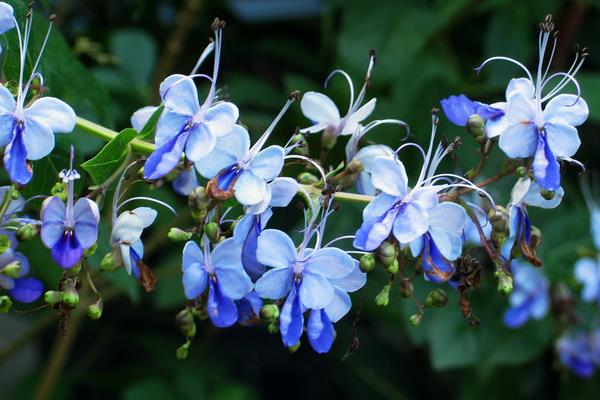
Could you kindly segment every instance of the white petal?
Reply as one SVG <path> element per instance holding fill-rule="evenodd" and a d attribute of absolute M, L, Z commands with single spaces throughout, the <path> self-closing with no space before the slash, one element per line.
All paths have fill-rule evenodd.
<path fill-rule="evenodd" d="M 583 124 L 587 119 L 589 112 L 588 105 L 584 99 L 575 95 L 569 94 L 559 94 L 548 101 L 543 113 L 544 120 L 547 122 L 555 119 L 559 119 L 573 126 L 577 126 Z"/>
<path fill-rule="evenodd" d="M 49 127 L 52 131 L 61 133 L 70 132 L 74 129 L 76 121 L 76 116 L 74 110 L 67 104 L 61 100 L 51 97 L 42 97 L 34 102 L 31 106 L 24 111 L 26 119 L 30 118 L 35 120 L 39 123 L 43 124 Z"/>
<path fill-rule="evenodd" d="M 304 115 L 315 123 L 325 123 L 333 125 L 337 125 L 340 120 L 340 115 L 338 109 L 332 100 L 327 96 L 321 93 L 313 92 L 305 92 L 301 101 L 301 109 Z"/>
<path fill-rule="evenodd" d="M 407 191 L 407 175 L 403 163 L 398 160 L 396 160 L 386 157 L 377 157 L 371 171 L 372 182 L 374 187 L 388 194 L 398 197 L 402 197 L 406 195 Z"/>
<path fill-rule="evenodd" d="M 259 177 L 247 169 L 246 171 L 242 172 L 234 185 L 234 193 L 237 200 L 243 205 L 253 205 L 259 203 L 264 198 L 266 190 L 266 184 L 263 178 Z"/>
<path fill-rule="evenodd" d="M 536 152 L 538 137 L 537 130 L 535 126 L 531 124 L 512 124 L 500 137 L 499 142 L 499 146 L 506 154 L 509 158 L 524 158 L 532 156 Z"/>
<path fill-rule="evenodd" d="M 514 95 L 519 93 L 525 96 L 526 98 L 531 99 L 534 97 L 534 87 L 532 83 L 529 79 L 525 78 L 512 78 L 509 83 L 506 90 L 506 97 L 507 101 Z"/>
<path fill-rule="evenodd" d="M 553 154 L 557 157 L 571 157 L 576 153 L 581 143 L 577 131 L 577 129 L 568 123 L 560 120 L 554 120 L 551 122 L 545 124 L 546 136 L 548 144 Z"/>

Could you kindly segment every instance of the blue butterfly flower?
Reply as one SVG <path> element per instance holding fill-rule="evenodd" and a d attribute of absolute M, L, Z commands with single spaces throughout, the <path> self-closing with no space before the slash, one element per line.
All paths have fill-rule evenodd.
<path fill-rule="evenodd" d="M 513 276 L 514 288 L 510 295 L 510 308 L 504 313 L 504 321 L 505 325 L 511 328 L 517 328 L 523 325 L 530 319 L 534 319 L 538 320 L 542 318 L 547 314 L 550 302 L 548 281 L 541 271 L 527 263 L 516 260 L 511 263 L 510 268 Z"/>
<path fill-rule="evenodd" d="M 441 100 L 442 109 L 449 120 L 454 124 L 460 126 L 466 126 L 469 118 L 473 115 L 478 115 L 485 121 L 489 119 L 495 119 L 504 115 L 504 111 L 498 108 L 477 101 L 473 101 L 463 94 L 456 96 L 449 96 L 448 98 Z"/>
<path fill-rule="evenodd" d="M 0 287 L 8 291 L 11 298 L 23 303 L 31 303 L 39 298 L 43 291 L 43 285 L 41 281 L 35 278 L 26 277 L 30 269 L 29 263 L 26 257 L 22 254 L 11 249 L 8 249 L 0 254 Z M 19 264 L 18 277 L 9 276 L 3 273 L 4 268 L 16 262 Z"/>
<path fill-rule="evenodd" d="M 564 335 L 556 342 L 556 347 L 561 363 L 572 371 L 576 375 L 582 378 L 589 378 L 595 373 L 596 365 L 594 362 L 594 354 L 591 339 L 589 335 L 583 332 Z"/>

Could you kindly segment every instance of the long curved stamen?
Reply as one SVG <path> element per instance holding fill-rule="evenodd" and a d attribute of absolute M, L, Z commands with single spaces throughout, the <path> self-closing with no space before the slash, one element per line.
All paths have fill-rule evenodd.
<path fill-rule="evenodd" d="M 367 71 L 365 78 L 364 83 L 358 96 L 351 109 L 348 114 L 349 115 L 354 112 L 358 110 L 362 103 L 364 99 L 366 92 L 367 87 L 370 82 L 370 78 L 375 62 L 375 56 L 373 52 L 370 57 L 369 65 Z"/>
<path fill-rule="evenodd" d="M 129 164 L 123 171 L 117 183 L 113 197 L 112 206 L 112 215 L 111 226 L 114 226 L 117 218 L 117 210 L 121 207 L 117 204 L 120 200 L 120 196 L 121 188 L 129 169 L 136 165 L 141 163 L 142 160 L 136 160 Z"/>
<path fill-rule="evenodd" d="M 423 183 L 427 173 L 431 158 L 431 154 L 433 150 L 433 144 L 437 129 L 437 125 L 439 121 L 439 117 L 436 109 L 432 113 L 432 124 L 431 135 L 428 149 L 426 154 L 424 158 L 423 166 L 422 166 L 420 174 L 415 187 L 421 186 L 422 182 Z"/>
<path fill-rule="evenodd" d="M 564 76 L 561 82 L 564 81 L 566 82 L 557 86 L 541 100 L 543 102 L 549 99 L 557 93 L 569 83 L 573 83 L 575 85 L 576 89 L 577 98 L 572 105 L 576 104 L 580 97 L 581 90 L 578 82 L 573 76 L 568 74 L 564 72 L 558 72 L 551 75 L 548 79 L 549 80 L 555 77 Z"/>
<path fill-rule="evenodd" d="M 234 207 L 228 207 L 223 213 L 220 218 L 219 222 L 220 224 L 224 223 L 226 217 L 233 208 Z"/>
<path fill-rule="evenodd" d="M 23 91 L 22 97 L 22 101 L 24 101 L 27 95 L 30 86 L 34 79 L 37 74 L 36 71 L 38 67 L 40 62 L 49 38 L 52 28 L 54 20 L 54 16 L 51 16 L 49 22 L 49 26 L 47 31 L 41 48 L 39 52 L 31 72 L 31 75 L 27 82 Z M 31 31 L 31 26 L 30 29 Z"/>
<path fill-rule="evenodd" d="M 492 205 L 494 209 L 496 208 L 494 200 L 488 192 L 474 184 L 474 183 L 465 178 L 458 175 L 447 173 L 442 174 L 434 175 L 426 179 L 423 183 L 430 182 L 437 179 L 442 178 L 448 178 L 457 179 L 463 183 L 449 183 L 447 187 L 459 187 L 468 188 L 474 190 L 488 199 Z"/>
<path fill-rule="evenodd" d="M 335 74 L 339 74 L 343 76 L 347 81 L 349 86 L 350 98 L 348 109 L 348 114 L 350 114 L 354 104 L 354 89 L 352 81 L 349 75 L 344 71 L 340 69 L 336 69 L 329 74 L 325 81 L 324 86 L 326 89 L 331 79 Z"/>
<path fill-rule="evenodd" d="M 541 80 L 544 81 L 548 73 L 551 66 L 557 45 L 557 35 L 555 34 L 553 38 L 553 43 L 551 52 L 547 63 L 546 68 L 542 77 Z M 542 84 L 542 88 L 544 86 L 543 82 Z"/>
<path fill-rule="evenodd" d="M 394 153 L 396 156 L 404 149 L 409 147 L 413 147 L 417 149 L 420 153 L 424 162 L 426 158 L 426 155 L 424 150 L 421 146 L 416 143 L 405 143 L 400 146 L 396 149 Z"/>
<path fill-rule="evenodd" d="M 20 104 L 21 93 L 22 91 L 23 74 L 25 59 L 25 52 L 22 34 L 17 21 L 13 14 L 12 19 L 17 33 L 19 48 L 20 67 L 19 74 L 19 81 L 17 99 L 17 104 Z"/>
<path fill-rule="evenodd" d="M 214 58 L 213 73 L 211 85 L 208 95 L 203 106 L 207 106 L 211 104 L 216 92 L 216 86 L 220 62 L 222 42 L 222 29 L 223 23 L 217 19 L 215 19 L 213 28 L 215 31 Z"/>
<path fill-rule="evenodd" d="M 344 235 L 346 236 L 341 236 L 330 241 L 322 247 L 328 247 L 334 243 L 335 243 L 342 240 L 353 240 L 355 237 L 355 235 Z"/>
<path fill-rule="evenodd" d="M 479 67 L 475 68 L 475 71 L 479 74 L 482 68 L 490 62 L 493 61 L 499 60 L 503 61 L 507 61 L 517 65 L 518 66 L 524 71 L 531 82 L 533 82 L 533 79 L 530 72 L 529 71 L 523 64 L 511 58 L 502 56 L 497 56 L 489 58 L 482 63 Z"/>
<path fill-rule="evenodd" d="M 284 157 L 286 158 L 284 159 L 298 159 L 309 163 L 315 167 L 321 176 L 322 182 L 326 182 L 327 178 L 325 173 L 321 166 L 313 160 L 307 157 L 300 155 L 288 155 Z"/>
<path fill-rule="evenodd" d="M 211 41 L 204 50 L 201 54 L 195 65 L 193 69 L 191 70 L 190 75 L 194 75 L 209 55 L 211 54 L 215 47 L 215 42 Z"/>
<path fill-rule="evenodd" d="M 572 158 L 568 157 L 560 157 L 560 159 L 576 165 L 580 168 L 582 173 L 586 171 L 586 169 L 585 165 L 581 162 Z"/>
<path fill-rule="evenodd" d="M 246 159 L 248 161 L 255 157 L 262 148 L 268 139 L 270 135 L 278 123 L 282 118 L 285 114 L 291 105 L 298 97 L 298 92 L 293 92 L 289 97 L 285 104 L 279 113 L 258 140 L 252 147 L 249 151 Z"/>
<path fill-rule="evenodd" d="M 138 196 L 140 197 L 133 197 L 128 199 L 123 202 L 117 207 L 117 212 L 122 207 L 127 204 L 133 201 L 139 200 L 143 200 L 152 202 L 163 206 L 168 209 L 175 215 L 177 215 L 175 209 L 166 203 L 157 199 L 147 197 L 143 196 Z"/>
<path fill-rule="evenodd" d="M 356 133 L 351 136 L 350 141 L 352 142 L 351 147 L 351 151 L 347 155 L 347 162 L 351 161 L 354 157 L 358 149 L 358 144 L 361 139 L 370 131 L 376 127 L 380 125 L 386 124 L 390 124 L 399 125 L 406 128 L 406 135 L 400 140 L 402 141 L 406 140 L 411 134 L 409 125 L 403 121 L 395 119 L 385 119 L 383 120 L 379 120 L 371 121 Z"/>

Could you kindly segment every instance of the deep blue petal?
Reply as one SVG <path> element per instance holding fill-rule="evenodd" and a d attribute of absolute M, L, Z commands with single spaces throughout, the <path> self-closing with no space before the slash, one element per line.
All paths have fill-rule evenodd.
<path fill-rule="evenodd" d="M 262 306 L 262 300 L 256 292 L 253 291 L 240 300 L 236 301 L 236 305 L 238 310 L 238 324 L 245 326 L 256 325 L 259 321 L 259 317 L 258 317 L 260 309 Z"/>
<path fill-rule="evenodd" d="M 139 280 L 141 277 L 141 272 L 139 267 L 139 263 L 141 260 L 141 258 L 137 251 L 131 246 L 129 247 L 130 251 L 130 254 L 132 273 L 135 278 Z"/>
<path fill-rule="evenodd" d="M 172 184 L 174 190 L 177 193 L 184 196 L 188 196 L 195 188 L 199 186 L 195 169 L 193 167 L 186 169 L 179 174 L 174 180 Z"/>
<path fill-rule="evenodd" d="M 335 334 L 334 328 L 332 323 L 324 310 L 312 310 L 307 325 L 307 330 L 309 341 L 313 349 L 318 353 L 326 353 L 330 350 L 334 340 Z"/>
<path fill-rule="evenodd" d="M 83 249 L 73 232 L 64 232 L 62 237 L 57 241 L 53 247 L 51 252 L 54 259 L 61 267 L 67 269 L 72 267 L 78 263 L 83 255 Z"/>
<path fill-rule="evenodd" d="M 517 328 L 525 324 L 529 318 L 529 309 L 528 302 L 525 303 L 517 307 L 513 307 L 509 309 L 505 312 L 503 320 L 505 325 L 510 328 Z"/>
<path fill-rule="evenodd" d="M 227 191 L 231 186 L 234 181 L 243 171 L 237 167 L 237 164 L 235 164 L 226 168 L 219 173 L 217 180 L 217 187 L 222 191 Z"/>
<path fill-rule="evenodd" d="M 546 140 L 541 135 L 538 139 L 537 149 L 534 157 L 533 168 L 534 174 L 536 181 L 542 189 L 554 191 L 560 189 L 560 170 L 558 162 L 555 156 L 552 152 Z"/>
<path fill-rule="evenodd" d="M 267 268 L 257 260 L 257 255 L 258 239 L 262 231 L 260 215 L 258 215 L 253 217 L 253 223 L 243 244 L 242 251 L 242 264 L 246 272 L 253 282 L 255 282 L 263 275 Z"/>
<path fill-rule="evenodd" d="M 424 273 L 427 279 L 436 283 L 442 283 L 448 281 L 455 272 L 455 266 L 450 262 L 444 258 L 432 239 L 429 234 L 425 234 L 425 244 L 423 249 L 422 262 Z"/>
<path fill-rule="evenodd" d="M 31 167 L 26 163 L 27 153 L 23 140 L 23 129 L 19 128 L 20 124 L 17 124 L 15 135 L 12 140 L 5 149 L 4 162 L 5 167 L 12 181 L 21 184 L 26 184 L 31 180 L 32 174 Z"/>
<path fill-rule="evenodd" d="M 10 289 L 9 294 L 13 299 L 22 303 L 30 303 L 38 299 L 41 295 L 43 291 L 43 285 L 41 281 L 37 279 L 33 278 L 20 278 L 14 280 L 14 287 Z"/>
<path fill-rule="evenodd" d="M 219 284 L 215 279 L 209 279 L 209 292 L 207 304 L 207 310 L 210 318 L 213 324 L 218 327 L 228 327 L 234 324 L 238 318 L 238 311 L 235 302 L 223 295 Z"/>
<path fill-rule="evenodd" d="M 297 283 L 294 283 L 280 314 L 280 329 L 283 342 L 285 346 L 290 347 L 298 343 L 302 334 L 304 322 L 304 316 L 303 318 L 302 308 L 298 294 L 298 287 Z"/>
<path fill-rule="evenodd" d="M 476 106 L 476 112 L 483 120 L 494 119 L 502 116 L 505 114 L 503 110 L 499 109 L 483 103 L 475 102 Z"/>
<path fill-rule="evenodd" d="M 457 96 L 451 96 L 445 99 L 441 100 L 441 106 L 447 118 L 454 124 L 460 126 L 465 126 L 469 117 L 476 113 L 477 104 L 464 95 L 462 94 Z"/>
<path fill-rule="evenodd" d="M 147 160 L 144 167 L 144 179 L 158 179 L 171 172 L 176 167 L 180 160 L 190 131 L 181 131 L 177 135 L 154 151 Z"/>

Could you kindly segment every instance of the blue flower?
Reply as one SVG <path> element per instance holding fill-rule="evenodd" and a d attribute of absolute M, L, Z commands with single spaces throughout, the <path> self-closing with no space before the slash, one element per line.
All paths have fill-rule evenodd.
<path fill-rule="evenodd" d="M 41 213 L 41 237 L 45 246 L 51 250 L 52 257 L 63 268 L 71 268 L 80 261 L 85 250 L 89 248 L 96 242 L 98 234 L 99 211 L 96 203 L 86 198 L 80 198 L 74 204 L 74 181 L 80 177 L 77 171 L 73 169 L 73 150 L 71 150 L 71 165 L 69 170 L 63 170 L 60 174 L 61 179 L 68 185 L 67 192 L 68 196 L 66 206 L 60 198 L 55 196 L 49 197 L 43 202 Z"/>
<path fill-rule="evenodd" d="M 147 160 L 144 169 L 144 178 L 149 179 L 159 179 L 174 169 L 181 159 L 182 153 L 190 161 L 195 162 L 211 153 L 216 143 L 217 138 L 228 134 L 233 128 L 239 116 L 238 108 L 233 103 L 217 100 L 216 86 L 221 52 L 222 30 L 218 27 L 215 31 L 215 58 L 212 78 L 193 74 L 189 76 L 178 74 L 169 76 L 161 83 L 160 92 L 165 109 L 158 121 L 155 142 L 157 149 Z M 204 77 L 211 81 L 210 90 L 203 104 L 199 103 L 197 90 L 193 77 Z M 146 109 L 131 122 L 139 125 L 137 120 L 145 118 L 150 109 Z M 203 56 L 213 50 L 209 45 Z"/>
<path fill-rule="evenodd" d="M 550 29 L 544 29 L 540 33 L 540 44 L 538 72 L 535 81 L 529 71 L 520 62 L 504 57 L 493 57 L 485 61 L 479 68 L 480 69 L 490 61 L 499 59 L 513 62 L 525 71 L 527 78 L 511 79 L 506 90 L 506 102 L 493 105 L 504 111 L 505 115 L 499 118 L 486 121 L 486 131 L 489 138 L 499 137 L 499 146 L 509 158 L 524 158 L 533 157 L 533 170 L 536 181 L 544 190 L 557 190 L 560 185 L 560 174 L 558 160 L 573 161 L 571 157 L 575 154 L 581 144 L 576 127 L 584 123 L 589 113 L 587 103 L 580 97 L 579 86 L 574 77 L 586 57 L 578 54 L 568 72 L 558 72 L 547 76 L 552 60 L 553 50 L 546 66 L 544 64 L 546 49 L 552 33 Z M 572 82 L 577 89 L 577 94 L 559 94 L 564 87 Z M 549 87 L 551 82 L 557 82 L 553 87 Z"/>
<path fill-rule="evenodd" d="M 495 119 L 504 115 L 504 111 L 500 109 L 477 101 L 473 101 L 463 94 L 456 96 L 451 96 L 445 99 L 441 100 L 441 106 L 447 118 L 454 124 L 460 126 L 466 126 L 469 118 L 473 115 L 477 114 L 485 121 L 489 119 Z"/>
<path fill-rule="evenodd" d="M 141 236 L 144 229 L 149 227 L 155 220 L 157 213 L 154 209 L 147 207 L 139 207 L 130 211 L 125 211 L 118 216 L 113 224 L 111 235 L 111 244 L 115 251 L 115 261 L 117 265 L 123 265 L 128 274 L 132 274 L 138 280 L 142 278 L 144 266 L 141 260 L 144 252 L 144 248 Z"/>
<path fill-rule="evenodd" d="M 188 196 L 195 188 L 199 186 L 194 167 L 190 166 L 179 173 L 177 177 L 173 180 L 172 185 L 175 192 L 179 194 L 184 196 Z"/>
<path fill-rule="evenodd" d="M 517 328 L 523 325 L 531 318 L 538 320 L 544 317 L 548 311 L 550 301 L 548 291 L 549 285 L 547 280 L 541 271 L 527 263 L 516 260 L 511 263 L 511 270 L 514 282 L 514 289 L 510 296 L 510 308 L 504 313 L 504 321 L 505 325 L 511 328 Z"/>
<path fill-rule="evenodd" d="M 45 41 L 34 64 L 29 78 L 24 82 L 24 74 L 27 51 L 26 46 L 29 42 L 30 27 L 32 16 L 26 20 L 25 35 L 23 40 L 17 23 L 13 25 L 18 30 L 21 63 L 16 100 L 7 88 L 0 86 L 0 147 L 5 146 L 4 155 L 4 165 L 12 181 L 21 184 L 27 184 L 32 178 L 32 167 L 26 160 L 38 160 L 49 154 L 55 146 L 55 140 L 54 133 L 65 133 L 70 132 L 75 128 L 76 116 L 72 108 L 61 100 L 51 97 L 41 97 L 25 107 L 28 91 L 35 78 L 43 79 L 37 69 L 46 43 Z M 12 13 L 12 8 L 8 9 L 6 4 L 0 7 L 0 30 L 7 28 L 8 12 Z M 52 24 L 51 23 L 46 38 L 47 40 Z"/>
<path fill-rule="evenodd" d="M 11 249 L 7 249 L 6 251 L 0 254 L 0 287 L 8 291 L 10 296 L 17 301 L 24 303 L 31 303 L 39 298 L 43 291 L 43 285 L 41 281 L 37 279 L 29 277 L 25 277 L 28 273 L 30 269 L 29 263 L 26 257 L 22 254 Z M 18 277 L 14 278 L 3 273 L 4 268 L 16 262 L 20 268 L 18 273 Z"/>
<path fill-rule="evenodd" d="M 246 215 L 236 223 L 234 231 L 234 237 L 237 242 L 242 244 L 242 263 L 245 270 L 252 280 L 255 281 L 263 274 L 266 269 L 264 265 L 257 260 L 257 254 L 258 239 L 272 215 L 271 207 L 286 207 L 291 201 L 298 191 L 298 184 L 294 179 L 285 177 L 283 178 L 276 178 L 267 185 L 267 194 L 263 201 L 254 206 L 246 207 Z"/>
<path fill-rule="evenodd" d="M 582 378 L 589 378 L 594 374 L 596 367 L 594 364 L 592 344 L 590 338 L 586 333 L 580 332 L 563 336 L 556 342 L 556 347 L 561 363 L 572 371 L 573 373 Z"/>
<path fill-rule="evenodd" d="M 235 125 L 230 133 L 219 138 L 211 154 L 195 163 L 198 172 L 206 178 L 212 179 L 206 187 L 213 197 L 222 198 L 229 198 L 232 189 L 237 201 L 245 206 L 254 206 L 267 201 L 268 191 L 267 182 L 272 180 L 279 175 L 283 167 L 285 152 L 281 146 L 275 145 L 262 149 L 272 131 L 294 100 L 292 95 L 278 115 L 256 143 L 251 148 L 248 131 L 240 125 Z"/>
<path fill-rule="evenodd" d="M 600 307 L 600 265 L 597 259 L 587 258 L 587 257 L 578 260 L 575 264 L 575 279 L 583 285 L 582 294 L 582 299 L 587 302 L 596 302 Z"/>
<path fill-rule="evenodd" d="M 325 81 L 325 88 L 332 76 L 338 73 L 345 77 L 348 82 L 350 89 L 350 103 L 346 115 L 342 118 L 336 105 L 329 97 L 324 94 L 316 92 L 306 92 L 303 96 L 301 103 L 301 109 L 304 115 L 315 124 L 311 126 L 303 129 L 299 132 L 306 133 L 316 133 L 322 131 L 334 138 L 340 135 L 350 135 L 361 129 L 361 122 L 368 117 L 374 110 L 376 103 L 376 98 L 369 100 L 366 104 L 362 105 L 370 77 L 375 61 L 374 55 L 371 55 L 365 82 L 357 98 L 354 100 L 354 88 L 351 79 L 346 72 L 339 70 L 333 71 Z"/>
<path fill-rule="evenodd" d="M 392 149 L 385 145 L 370 145 L 364 147 L 358 151 L 354 157 L 362 163 L 363 169 L 360 173 L 357 183 L 357 191 L 362 194 L 373 196 L 376 195 L 376 190 L 371 181 L 371 174 L 377 162 L 378 157 L 385 157 L 393 159 L 394 153 Z"/>
<path fill-rule="evenodd" d="M 280 314 L 280 327 L 283 343 L 289 347 L 295 345 L 302 335 L 304 324 L 304 312 L 310 310 L 307 331 L 312 346 L 318 352 L 327 352 L 333 341 L 333 329 L 331 317 L 327 313 L 327 307 L 335 301 L 337 294 L 336 288 L 342 289 L 346 279 L 351 280 L 356 269 L 356 262 L 346 253 L 340 249 L 328 247 L 314 249 L 306 249 L 307 239 L 311 237 L 310 233 L 305 232 L 305 238 L 298 251 L 290 238 L 283 231 L 269 229 L 262 232 L 258 242 L 258 262 L 271 267 L 256 283 L 255 289 L 261 297 L 274 300 L 286 298 Z"/>
<path fill-rule="evenodd" d="M 256 325 L 260 321 L 259 314 L 261 308 L 263 304 L 263 302 L 259 295 L 254 290 L 246 294 L 242 299 L 234 301 L 238 310 L 238 324 L 245 326 L 249 326 Z"/>
<path fill-rule="evenodd" d="M 203 237 L 204 251 L 193 241 L 186 242 L 183 252 L 183 285 L 186 298 L 190 300 L 196 299 L 208 289 L 207 308 L 209 317 L 216 327 L 227 327 L 232 325 L 238 320 L 239 316 L 236 300 L 242 300 L 251 290 L 253 285 L 250 279 L 245 273 L 241 264 L 241 247 L 231 238 L 220 243 L 210 252 L 208 239 Z"/>

